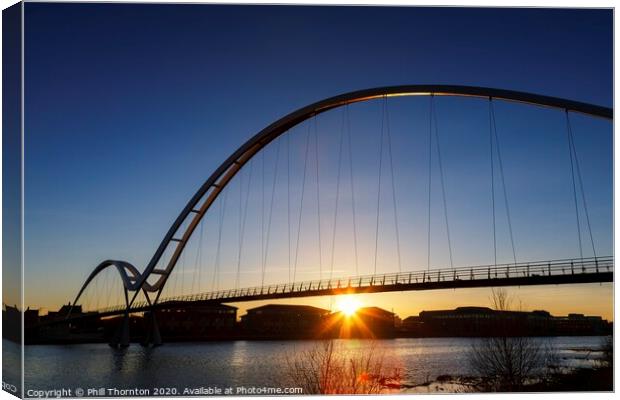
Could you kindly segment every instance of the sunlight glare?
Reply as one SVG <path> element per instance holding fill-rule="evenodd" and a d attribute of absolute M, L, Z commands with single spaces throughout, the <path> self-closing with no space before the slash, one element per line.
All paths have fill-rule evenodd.
<path fill-rule="evenodd" d="M 355 314 L 358 309 L 360 308 L 361 304 L 359 300 L 353 296 L 345 295 L 337 300 L 336 309 L 341 312 L 347 316 L 351 316 Z"/>

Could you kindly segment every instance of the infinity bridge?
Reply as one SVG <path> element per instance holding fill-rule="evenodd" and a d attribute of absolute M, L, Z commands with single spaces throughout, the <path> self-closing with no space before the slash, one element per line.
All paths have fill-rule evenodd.
<path fill-rule="evenodd" d="M 614 114 L 611 108 L 541 95 L 499 89 L 448 85 L 408 85 L 376 88 L 352 92 L 325 99 L 292 112 L 263 129 L 234 152 L 210 176 L 184 206 L 143 270 L 126 261 L 106 260 L 99 264 L 87 278 L 71 304 L 90 303 L 83 315 L 69 315 L 67 319 L 125 315 L 118 342 L 128 344 L 127 322 L 130 314 L 197 303 L 218 303 L 331 295 L 459 288 L 613 282 L 613 257 L 597 255 L 597 235 L 605 237 L 607 226 L 594 230 L 595 223 L 605 225 L 605 198 L 587 199 L 598 194 L 587 187 L 587 172 L 603 183 L 599 170 L 582 169 L 574 127 L 585 131 L 583 119 L 597 120 L 596 129 L 609 129 Z M 552 120 L 538 135 L 548 135 L 546 149 L 528 148 L 518 157 L 513 157 L 512 167 L 528 170 L 529 175 L 510 188 L 498 127 L 495 104 L 518 103 L 524 108 L 549 108 L 541 115 Z M 563 211 L 573 215 L 553 214 L 557 222 L 574 218 L 575 237 L 566 225 L 555 225 L 546 232 L 563 245 L 535 242 L 539 220 L 527 221 L 527 233 L 520 218 L 520 233 L 538 254 L 547 249 L 565 259 L 524 263 L 528 250 L 518 252 L 519 239 L 514 227 L 509 193 L 518 193 L 519 200 L 538 199 L 539 204 L 555 207 L 541 214 Z M 481 116 L 483 122 L 466 127 L 461 119 L 449 125 L 458 129 L 452 154 L 441 151 L 437 98 L 467 98 L 476 105 L 465 112 L 454 106 L 453 112 Z M 469 205 L 457 218 L 465 256 L 455 253 L 449 210 L 447 154 L 461 194 L 456 203 Z M 402 121 L 390 116 L 404 98 L 428 98 L 428 103 L 418 102 L 417 113 L 406 107 L 406 112 L 422 124 L 404 127 L 400 144 L 394 145 L 393 126 Z M 456 268 L 455 258 L 489 256 L 489 265 Z M 398 162 L 413 169 L 400 183 L 395 172 Z M 558 164 L 550 183 L 531 183 Z M 360 109 L 362 122 L 354 129 L 349 116 Z M 474 248 L 484 229 L 489 229 L 489 242 Z M 423 219 L 407 220 L 418 211 L 414 205 L 424 203 Z M 471 166 L 472 187 L 462 183 L 466 167 Z M 402 265 L 424 265 L 426 270 L 403 272 Z M 149 313 L 153 319 L 153 344 L 159 344 L 154 312 Z M 489 211 L 471 212 L 473 204 L 484 208 L 488 201 Z M 204 268 L 206 256 L 212 261 L 212 270 Z M 474 154 L 483 157 L 483 163 L 467 157 Z M 592 203 L 597 207 L 596 218 L 591 218 Z M 543 199 L 537 197 L 541 192 L 554 194 Z M 528 117 L 510 116 L 512 123 Z M 424 187 L 420 194 L 414 186 L 419 182 Z M 319 279 L 300 280 L 301 274 Z M 547 133 L 554 126 L 561 135 Z M 518 140 L 529 135 L 517 131 Z M 550 153 L 553 161 L 541 163 Z M 352 130 L 361 135 L 353 141 Z M 204 290 L 205 279 L 212 289 Z M 432 215 L 443 214 L 439 222 Z M 388 268 L 399 272 L 381 273 Z M 426 232 L 411 232 L 419 227 Z M 403 241 L 403 232 L 411 235 Z M 466 197 L 473 192 L 480 197 Z"/>
<path fill-rule="evenodd" d="M 228 303 L 286 298 L 401 291 L 487 287 L 581 283 L 613 282 L 613 256 L 592 258 L 545 261 L 507 265 L 491 265 L 432 270 L 403 273 L 361 276 L 327 280 L 320 280 L 287 284 L 280 284 L 248 288 L 234 289 L 161 299 L 157 306 L 161 308 L 173 307 L 181 303 L 193 302 L 212 303 Z M 97 310 L 102 316 L 118 314 L 126 311 L 124 307 L 118 306 Z M 138 302 L 132 307 L 131 312 L 140 312 L 149 310 L 151 306 L 146 302 Z"/>

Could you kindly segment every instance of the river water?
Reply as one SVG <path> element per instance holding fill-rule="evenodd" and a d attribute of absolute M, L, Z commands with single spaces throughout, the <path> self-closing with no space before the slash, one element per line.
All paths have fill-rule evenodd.
<path fill-rule="evenodd" d="M 135 344 L 124 350 L 113 349 L 104 344 L 56 345 L 33 345 L 25 347 L 25 390 L 73 389 L 106 388 L 128 389 L 143 388 L 151 390 L 148 394 L 153 395 L 153 388 L 173 388 L 178 396 L 186 388 L 268 387 L 295 386 L 287 370 L 287 361 L 320 347 L 322 342 L 318 341 L 231 341 L 227 342 L 188 343 L 169 343 L 157 348 L 145 348 Z M 334 345 L 338 352 L 358 353 L 371 351 L 382 357 L 386 370 L 397 368 L 401 371 L 402 382 L 408 385 L 417 385 L 442 375 L 463 376 L 474 375 L 468 368 L 467 353 L 476 339 L 464 338 L 408 338 L 384 340 L 336 340 Z M 554 337 L 535 339 L 553 347 L 558 355 L 559 363 L 566 367 L 591 367 L 602 354 L 597 350 L 602 345 L 603 337 Z M 3 368 L 3 381 L 19 382 L 17 370 Z M 3 339 L 5 355 L 11 356 L 19 347 Z"/>

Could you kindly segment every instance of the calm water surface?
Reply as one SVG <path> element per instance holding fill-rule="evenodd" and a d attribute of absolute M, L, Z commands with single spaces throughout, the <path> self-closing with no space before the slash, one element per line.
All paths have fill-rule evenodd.
<path fill-rule="evenodd" d="M 105 344 L 94 344 L 51 346 L 25 346 L 25 389 L 50 389 L 83 387 L 150 388 L 155 386 L 178 388 L 208 386 L 228 387 L 245 386 L 265 386 L 280 387 L 291 384 L 287 372 L 287 359 L 321 345 L 321 341 L 233 341 L 227 342 L 193 343 L 170 343 L 157 348 L 144 348 L 135 344 L 126 349 L 116 351 Z M 419 384 L 442 375 L 472 375 L 466 358 L 468 350 L 475 339 L 463 338 L 413 338 L 371 341 L 367 340 L 336 340 L 336 348 L 342 352 L 373 352 L 382 355 L 386 368 L 399 368 L 406 383 L 412 385 Z M 550 344 L 558 351 L 561 365 L 571 367 L 590 366 L 602 355 L 597 350 L 601 345 L 602 337 L 557 337 L 536 339 Z M 14 371 L 3 370 L 4 380 L 13 378 Z M 3 340 L 4 351 L 10 350 L 12 343 Z"/>

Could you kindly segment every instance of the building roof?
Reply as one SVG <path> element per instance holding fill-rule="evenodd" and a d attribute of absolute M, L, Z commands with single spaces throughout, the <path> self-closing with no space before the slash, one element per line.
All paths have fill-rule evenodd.
<path fill-rule="evenodd" d="M 468 307 L 460 307 L 450 310 L 436 310 L 422 311 L 419 313 L 420 317 L 427 316 L 451 315 L 458 314 L 462 315 L 465 314 L 490 314 L 502 316 L 519 317 L 539 317 L 558 319 L 603 319 L 599 316 L 585 316 L 582 314 L 571 313 L 564 317 L 551 315 L 548 311 L 542 310 L 527 311 L 507 310 L 495 310 L 485 307 L 466 306 Z"/>
<path fill-rule="evenodd" d="M 474 306 L 465 306 L 461 307 L 457 307 L 455 310 L 457 311 L 466 312 L 472 312 L 470 311 L 479 312 L 484 312 L 495 311 L 488 307 Z"/>
<path fill-rule="evenodd" d="M 306 312 L 319 313 L 324 314 L 329 313 L 329 310 L 324 309 L 307 305 L 300 305 L 278 304 L 269 304 L 246 310 L 248 313 L 253 312 L 260 310 L 264 310 L 271 311 L 269 310 L 277 311 Z"/>
<path fill-rule="evenodd" d="M 380 315 L 380 314 L 392 316 L 395 315 L 394 313 L 378 307 L 366 307 L 360 308 L 355 312 L 358 314 L 373 315 Z"/>
<path fill-rule="evenodd" d="M 190 309 L 195 310 L 235 310 L 239 309 L 236 307 L 224 304 L 192 304 L 192 302 L 187 302 L 187 305 L 183 302 L 179 303 L 175 302 L 166 307 L 162 307 L 162 310 Z"/>
<path fill-rule="evenodd" d="M 466 306 L 464 307 L 458 307 L 454 309 L 432 310 L 424 310 L 419 313 L 420 316 L 427 315 L 452 314 L 467 314 L 490 313 L 496 313 L 497 311 L 487 307 Z"/>

